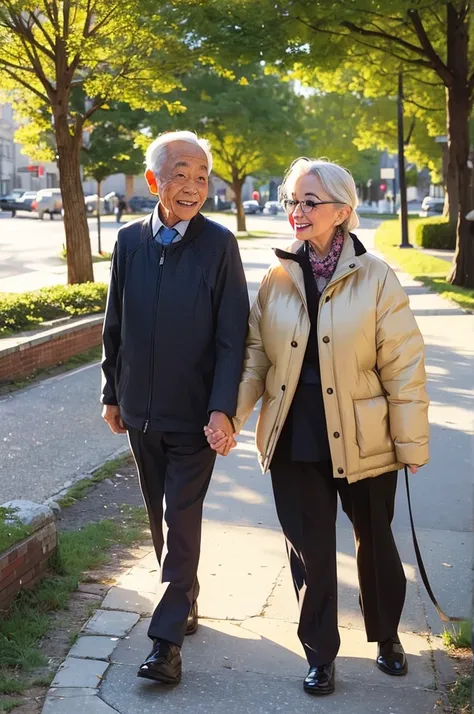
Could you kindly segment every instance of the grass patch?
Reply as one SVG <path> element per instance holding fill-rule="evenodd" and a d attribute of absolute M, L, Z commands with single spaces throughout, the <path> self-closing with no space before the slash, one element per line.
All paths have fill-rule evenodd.
<path fill-rule="evenodd" d="M 385 221 L 377 229 L 375 237 L 375 246 L 387 259 L 440 295 L 456 303 L 464 309 L 474 310 L 474 290 L 450 285 L 446 280 L 450 267 L 447 261 L 425 254 L 422 250 L 398 248 L 401 241 L 399 221 Z M 409 239 L 411 243 L 415 244 L 416 227 L 422 219 L 412 217 L 409 221 Z"/>
<path fill-rule="evenodd" d="M 32 374 L 27 377 L 4 384 L 0 385 L 0 395 L 6 394 L 26 387 L 47 377 L 66 372 L 89 363 L 99 361 L 102 354 L 102 348 L 100 345 L 72 356 L 65 361 L 53 366 L 36 370 Z"/>
<path fill-rule="evenodd" d="M 450 624 L 449 629 L 445 628 L 442 636 L 445 646 L 458 649 L 460 648 L 465 649 L 471 649 L 472 631 L 472 621 L 461 621 L 459 624 Z"/>
<path fill-rule="evenodd" d="M 128 452 L 116 458 L 108 461 L 94 472 L 90 478 L 86 478 L 81 480 L 70 488 L 65 496 L 58 500 L 59 505 L 63 508 L 67 508 L 83 498 L 94 485 L 104 480 L 113 476 L 124 464 L 129 457 Z"/>
<path fill-rule="evenodd" d="M 58 550 L 51 560 L 51 574 L 30 591 L 21 592 L 5 618 L 0 621 L 0 694 L 19 694 L 38 680 L 28 678 L 28 672 L 48 663 L 38 647 L 39 642 L 47 633 L 51 626 L 51 612 L 67 608 L 70 595 L 84 578 L 87 571 L 103 566 L 107 562 L 109 547 L 119 544 L 128 546 L 149 536 L 145 531 L 146 518 L 144 508 L 125 509 L 121 520 L 106 520 L 91 524 L 79 531 L 59 533 Z M 50 684 L 46 680 L 42 678 L 42 684 Z"/>
<path fill-rule="evenodd" d="M 98 262 L 111 261 L 112 254 L 104 251 L 100 254 L 92 254 L 92 262 L 94 263 Z M 62 249 L 59 255 L 63 260 L 67 261 L 67 250 L 64 243 Z"/>
<path fill-rule="evenodd" d="M 0 702 L 0 712 L 9 712 L 18 707 L 24 703 L 24 701 L 19 699 L 9 699 L 1 701 Z"/>
<path fill-rule="evenodd" d="M 388 220 L 394 220 L 398 219 L 398 215 L 391 213 L 381 213 L 371 212 L 357 211 L 357 215 L 361 218 L 370 218 Z"/>
<path fill-rule="evenodd" d="M 22 523 L 16 516 L 16 509 L 0 507 L 0 553 L 4 552 L 16 543 L 26 538 L 29 534 L 29 528 Z"/>
<path fill-rule="evenodd" d="M 472 676 L 465 676 L 459 678 L 448 694 L 450 703 L 455 710 L 456 714 L 469 714 L 472 710 Z"/>

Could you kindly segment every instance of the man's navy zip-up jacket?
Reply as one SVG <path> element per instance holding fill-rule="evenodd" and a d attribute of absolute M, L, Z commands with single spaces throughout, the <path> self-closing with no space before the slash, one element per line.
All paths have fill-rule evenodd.
<path fill-rule="evenodd" d="M 150 215 L 124 226 L 119 232 L 112 260 L 111 275 L 103 333 L 103 385 L 101 401 L 109 405 L 119 405 L 126 425 L 144 431 L 201 432 L 212 411 L 220 411 L 231 417 L 235 415 L 248 323 L 249 305 L 247 287 L 237 242 L 231 231 L 198 214 L 190 223 L 182 240 L 165 247 L 153 239 Z"/>

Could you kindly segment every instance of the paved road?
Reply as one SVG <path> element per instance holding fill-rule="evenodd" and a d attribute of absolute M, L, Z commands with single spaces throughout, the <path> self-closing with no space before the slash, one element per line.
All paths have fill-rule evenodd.
<path fill-rule="evenodd" d="M 433 575 L 434 584 L 445 607 L 455 612 L 469 612 L 469 575 L 472 562 L 471 528 L 472 510 L 472 445 L 474 402 L 473 392 L 474 318 L 417 285 L 406 276 L 401 276 L 427 344 L 427 365 L 431 400 L 432 456 L 431 464 L 411 479 L 416 520 L 429 570 Z M 42 501 L 60 490 L 64 485 L 106 459 L 125 443 L 123 438 L 111 434 L 99 416 L 99 366 L 93 365 L 51 379 L 1 399 L 0 404 L 0 502 L 18 497 Z M 260 481 L 254 460 L 252 424 L 246 433 L 243 457 L 250 460 L 241 464 L 239 482 L 227 480 L 225 468 L 220 465 L 208 501 L 208 513 L 216 504 L 216 517 L 238 523 L 247 522 L 245 505 L 249 498 L 261 499 L 259 493 L 263 488 L 269 514 L 273 513 L 268 490 L 268 480 Z M 253 297 L 263 273 L 272 258 L 271 245 L 284 243 L 285 239 L 242 240 L 241 246 L 250 292 Z M 411 549 L 405 494 L 400 487 L 395 527 L 399 541 L 404 550 Z M 370 250 L 373 239 L 373 230 L 364 227 L 357 232 Z M 425 602 L 431 626 L 440 629 L 434 613 Z M 214 495 L 224 490 L 228 498 L 215 501 Z M 420 608 L 412 617 L 413 623 L 420 622 Z M 413 558 L 407 560 L 413 568 Z M 273 514 L 272 525 L 277 525 Z"/>
<path fill-rule="evenodd" d="M 25 214 L 12 219 L 10 215 L 0 211 L 0 292 L 17 292 L 39 288 L 46 284 L 51 285 L 66 282 L 66 263 L 60 256 L 65 240 L 63 221 L 57 217 L 52 221 L 48 219 L 42 221 Z M 284 232 L 287 228 L 286 216 L 247 216 L 247 230 L 254 230 Z M 102 249 L 107 252 L 112 252 L 117 232 L 117 223 L 110 217 L 104 217 L 102 225 Z M 93 253 L 97 252 L 97 239 L 96 218 L 88 219 Z M 236 217 L 232 214 L 218 214 L 218 220 L 232 230 L 236 230 Z M 103 279 L 108 267 L 100 263 L 95 265 L 96 279 Z"/>

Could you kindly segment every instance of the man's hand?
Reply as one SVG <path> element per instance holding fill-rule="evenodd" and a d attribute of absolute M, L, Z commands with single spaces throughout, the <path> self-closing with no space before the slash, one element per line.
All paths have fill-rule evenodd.
<path fill-rule="evenodd" d="M 233 426 L 226 414 L 215 411 L 212 412 L 208 427 L 205 428 L 205 434 L 211 446 L 219 455 L 226 456 L 235 444 L 233 432 Z"/>
<path fill-rule="evenodd" d="M 416 474 L 419 468 L 418 466 L 414 465 L 408 465 L 408 467 L 412 474 Z"/>
<path fill-rule="evenodd" d="M 126 430 L 122 419 L 120 413 L 120 407 L 115 405 L 104 405 L 102 413 L 102 416 L 109 426 L 112 432 L 116 434 L 124 434 L 128 430 Z"/>
<path fill-rule="evenodd" d="M 227 456 L 232 448 L 234 448 L 237 444 L 235 440 L 235 435 L 228 436 L 221 430 L 214 431 L 208 427 L 204 427 L 204 431 L 205 435 L 212 449 L 222 456 Z"/>

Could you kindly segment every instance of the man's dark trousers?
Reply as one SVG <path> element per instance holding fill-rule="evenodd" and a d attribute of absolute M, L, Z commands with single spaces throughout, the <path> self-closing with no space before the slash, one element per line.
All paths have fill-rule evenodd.
<path fill-rule="evenodd" d="M 184 639 L 187 621 L 193 601 L 197 599 L 199 592 L 197 573 L 200 551 L 203 502 L 207 492 L 217 454 L 210 448 L 203 434 L 195 433 L 176 433 L 152 431 L 145 433 L 128 427 L 130 445 L 137 465 L 141 488 L 148 512 L 153 541 L 158 561 L 161 567 L 161 580 L 167 587 L 153 614 L 148 632 L 149 638 L 162 638 L 180 646 Z M 163 531 L 163 515 L 167 526 L 166 548 Z"/>

